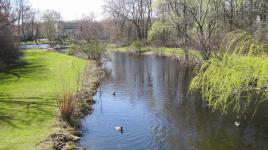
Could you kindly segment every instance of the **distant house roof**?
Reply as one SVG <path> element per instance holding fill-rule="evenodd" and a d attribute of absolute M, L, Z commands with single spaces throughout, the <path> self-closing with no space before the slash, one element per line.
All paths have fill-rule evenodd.
<path fill-rule="evenodd" d="M 79 27 L 79 23 L 74 21 L 67 21 L 69 22 L 64 22 L 64 29 L 78 29 Z"/>

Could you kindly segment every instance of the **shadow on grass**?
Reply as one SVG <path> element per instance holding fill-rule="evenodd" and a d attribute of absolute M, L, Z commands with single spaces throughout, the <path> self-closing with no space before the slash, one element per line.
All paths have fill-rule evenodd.
<path fill-rule="evenodd" d="M 50 69 L 44 64 L 42 64 L 42 58 L 33 58 L 28 62 L 23 62 L 15 66 L 10 67 L 5 69 L 0 69 L 0 84 L 3 84 L 10 79 L 17 80 L 21 78 L 41 79 L 43 79 L 46 77 L 45 74 Z"/>
<path fill-rule="evenodd" d="M 16 128 L 20 128 L 20 126 L 25 126 L 30 125 L 33 123 L 38 123 L 41 125 L 48 118 L 52 118 L 50 117 L 54 115 L 52 109 L 48 107 L 56 107 L 56 103 L 55 105 L 52 97 L 17 97 L 13 98 L 6 94 L 1 94 L 0 92 L 0 125 L 2 124 L 6 124 L 9 126 Z"/>

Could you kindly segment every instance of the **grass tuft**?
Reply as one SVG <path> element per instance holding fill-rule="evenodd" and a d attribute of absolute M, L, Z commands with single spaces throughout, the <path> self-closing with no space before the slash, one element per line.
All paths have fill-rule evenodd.
<path fill-rule="evenodd" d="M 62 96 L 57 99 L 57 104 L 58 106 L 61 119 L 62 119 L 68 123 L 71 123 L 73 114 L 75 110 L 75 104 L 74 99 L 75 101 L 74 95 L 75 94 L 68 90 L 64 91 Z"/>

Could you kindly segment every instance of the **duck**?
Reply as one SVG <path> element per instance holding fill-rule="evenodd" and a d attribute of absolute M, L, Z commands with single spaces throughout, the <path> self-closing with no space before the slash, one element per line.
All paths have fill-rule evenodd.
<path fill-rule="evenodd" d="M 239 127 L 240 126 L 240 122 L 236 121 L 235 124 L 235 126 Z"/>
<path fill-rule="evenodd" d="M 114 97 L 116 94 L 115 90 L 112 94 Z"/>
<path fill-rule="evenodd" d="M 115 128 L 116 130 L 121 132 L 122 134 L 123 132 L 123 127 L 121 126 L 116 126 Z"/>

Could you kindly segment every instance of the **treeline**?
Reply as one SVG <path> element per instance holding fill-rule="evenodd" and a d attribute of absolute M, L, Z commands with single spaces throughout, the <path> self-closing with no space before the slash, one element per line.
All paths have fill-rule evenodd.
<path fill-rule="evenodd" d="M 37 44 L 37 39 L 44 38 L 48 39 L 49 43 L 62 42 L 66 40 L 75 41 L 79 49 L 89 49 L 85 47 L 93 47 L 95 54 L 104 46 L 100 41 L 108 41 L 118 45 L 127 45 L 133 43 L 140 43 L 137 45 L 150 45 L 156 47 L 178 47 L 183 49 L 187 55 L 189 49 L 200 50 L 204 60 L 209 59 L 214 50 L 218 50 L 226 34 L 237 29 L 243 30 L 247 32 L 263 43 L 267 43 L 268 39 L 268 25 L 268 0 L 154 0 L 105 0 L 104 7 L 104 11 L 108 18 L 97 22 L 93 13 L 80 19 L 67 24 L 58 12 L 53 10 L 48 10 L 42 13 L 32 8 L 28 0 L 0 0 L 0 24 L 1 29 L 0 64 L 8 64 L 15 61 L 20 56 L 16 49 L 19 42 L 35 41 Z M 71 25 L 70 29 L 65 26 Z M 84 48 L 79 46 L 84 45 Z"/>
<path fill-rule="evenodd" d="M 210 56 L 213 50 L 219 49 L 221 42 L 227 33 L 239 29 L 245 30 L 246 31 L 264 43 L 268 41 L 267 34 L 268 29 L 267 25 L 268 21 L 268 0 L 158 0 L 154 1 L 150 0 L 106 0 L 104 8 L 105 12 L 110 16 L 114 26 L 111 39 L 115 42 L 120 43 L 127 43 L 139 39 L 150 43 L 155 46 L 178 47 L 184 48 L 186 50 L 190 48 L 200 50 L 204 59 L 208 59 Z"/>
<path fill-rule="evenodd" d="M 45 38 L 51 40 L 49 41 L 53 41 L 56 39 L 59 27 L 54 26 L 59 26 L 63 23 L 59 13 L 55 11 L 49 10 L 41 14 L 39 11 L 32 8 L 28 0 L 0 0 L 0 69 L 13 65 L 17 63 L 21 54 L 18 48 L 21 42 L 33 41 L 37 42 L 37 39 L 41 38 Z"/>

